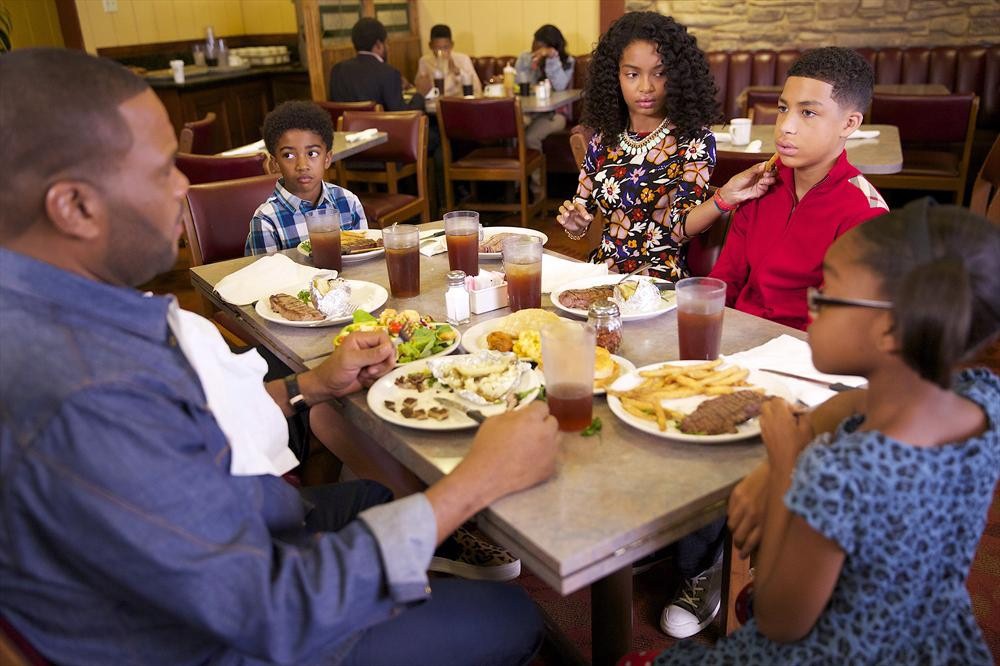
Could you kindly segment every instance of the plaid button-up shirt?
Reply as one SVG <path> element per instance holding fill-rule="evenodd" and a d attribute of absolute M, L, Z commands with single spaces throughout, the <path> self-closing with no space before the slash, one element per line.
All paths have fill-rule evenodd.
<path fill-rule="evenodd" d="M 309 237 L 304 214 L 315 209 L 334 208 L 339 211 L 341 218 L 341 228 L 345 230 L 361 230 L 369 228 L 360 200 L 351 191 L 323 181 L 323 194 L 317 206 L 290 193 L 283 185 L 283 179 L 279 179 L 272 194 L 256 211 L 250 223 L 250 228 L 245 247 L 245 256 L 273 253 L 280 250 L 293 248 Z"/>

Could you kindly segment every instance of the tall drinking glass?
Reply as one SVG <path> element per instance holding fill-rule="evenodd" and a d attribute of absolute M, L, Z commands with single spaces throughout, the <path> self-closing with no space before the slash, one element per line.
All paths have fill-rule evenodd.
<path fill-rule="evenodd" d="M 726 292 L 726 282 L 712 278 L 695 277 L 681 280 L 676 283 L 678 333 L 680 353 L 680 359 L 713 360 L 718 357 L 720 349 Z"/>
<path fill-rule="evenodd" d="M 541 332 L 541 342 L 547 400 L 551 414 L 556 417 L 561 431 L 580 431 L 590 425 L 592 418 L 595 352 L 595 330 L 591 325 L 568 321 L 545 326 Z"/>
<path fill-rule="evenodd" d="M 508 289 L 509 303 L 512 312 L 528 308 L 541 308 L 542 239 L 534 236 L 518 235 L 503 240 L 502 253 Z"/>
<path fill-rule="evenodd" d="M 418 227 L 411 225 L 393 225 L 383 229 L 383 239 L 391 293 L 394 298 L 407 298 L 419 295 L 420 286 L 419 233 Z"/>
<path fill-rule="evenodd" d="M 455 211 L 447 213 L 443 216 L 444 220 L 450 270 L 462 270 L 468 275 L 474 276 L 479 274 L 479 257 L 478 253 L 480 224 L 478 211 Z"/>
<path fill-rule="evenodd" d="M 304 215 L 312 247 L 312 256 L 314 265 L 318 268 L 342 270 L 341 247 L 341 218 L 338 210 L 326 208 L 309 211 Z"/>

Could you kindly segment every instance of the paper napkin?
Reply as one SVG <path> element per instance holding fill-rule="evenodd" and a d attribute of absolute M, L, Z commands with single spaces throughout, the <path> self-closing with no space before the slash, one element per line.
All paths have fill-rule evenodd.
<path fill-rule="evenodd" d="M 757 153 L 761 152 L 762 144 L 761 140 L 757 139 L 752 141 L 745 147 L 744 151 L 748 153 Z"/>
<path fill-rule="evenodd" d="M 350 133 L 345 136 L 345 140 L 348 142 L 355 142 L 372 138 L 378 134 L 378 130 L 375 128 L 370 128 L 356 132 Z"/>
<path fill-rule="evenodd" d="M 608 275 L 608 268 L 606 264 L 593 264 L 585 262 L 567 260 L 548 254 L 543 254 L 542 263 L 542 293 L 548 293 L 567 283 L 584 278 Z"/>
<path fill-rule="evenodd" d="M 766 368 L 783 371 L 817 379 L 831 384 L 839 382 L 856 387 L 864 385 L 866 381 L 864 377 L 826 374 L 817 370 L 812 362 L 811 351 L 807 342 L 788 335 L 782 335 L 757 347 L 723 357 L 728 361 L 750 369 Z M 810 406 L 817 406 L 837 393 L 817 384 L 777 375 L 768 375 L 773 379 L 781 381 L 795 398 Z"/>
<path fill-rule="evenodd" d="M 262 257 L 248 266 L 225 277 L 216 286 L 215 291 L 226 301 L 234 305 L 248 305 L 277 290 L 296 284 L 306 285 L 319 272 L 327 273 L 331 272 L 297 263 L 284 254 L 273 254 Z"/>
<path fill-rule="evenodd" d="M 441 236 L 436 238 L 420 241 L 419 252 L 425 256 L 433 256 L 447 251 L 447 242 L 445 236 Z"/>
<path fill-rule="evenodd" d="M 847 139 L 866 139 L 875 138 L 880 135 L 880 130 L 861 130 L 859 129 L 852 133 Z"/>
<path fill-rule="evenodd" d="M 234 156 L 251 155 L 263 152 L 266 152 L 265 143 L 263 139 L 256 142 L 229 150 L 222 153 L 222 156 Z"/>

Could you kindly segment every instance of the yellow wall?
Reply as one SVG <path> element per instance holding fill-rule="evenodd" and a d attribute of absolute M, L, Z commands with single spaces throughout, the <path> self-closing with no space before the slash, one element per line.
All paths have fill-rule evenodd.
<path fill-rule="evenodd" d="M 12 25 L 11 37 L 12 48 L 19 48 L 35 46 L 63 46 L 64 42 L 61 32 L 54 0 L 0 0 L 0 4 L 10 10 Z"/>
<path fill-rule="evenodd" d="M 206 26 L 213 26 L 217 37 L 248 34 L 296 32 L 295 10 L 293 0 L 118 0 L 119 11 L 111 14 L 104 12 L 102 0 L 75 0 L 86 49 L 91 52 L 104 47 L 199 39 L 204 38 Z"/>
<path fill-rule="evenodd" d="M 567 38 L 569 54 L 577 55 L 591 51 L 599 36 L 599 0 L 419 0 L 418 6 L 422 45 L 426 52 L 430 27 L 438 23 L 448 24 L 452 30 L 456 50 L 472 55 L 517 55 L 531 48 L 533 32 L 546 23 L 556 25 Z"/>

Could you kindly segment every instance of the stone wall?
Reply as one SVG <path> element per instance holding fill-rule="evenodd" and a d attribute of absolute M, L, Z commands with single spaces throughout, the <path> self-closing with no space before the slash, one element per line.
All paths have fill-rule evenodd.
<path fill-rule="evenodd" d="M 706 51 L 805 48 L 830 45 L 856 47 L 968 45 L 1000 43 L 1000 0 L 626 0 L 626 11 L 653 10 L 672 17 L 689 28 L 698 39 L 699 46 Z"/>

